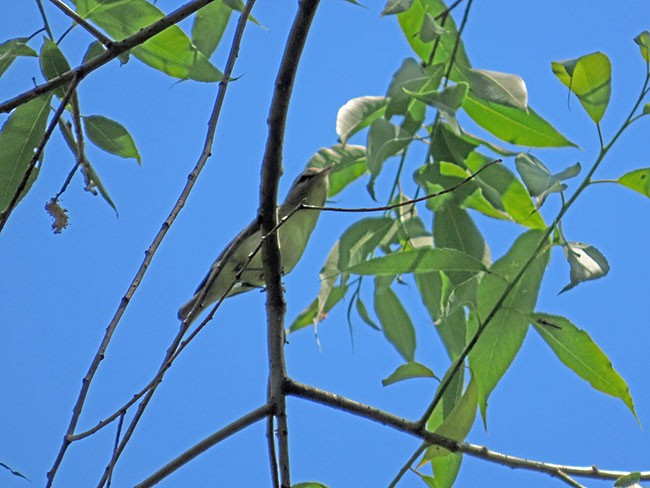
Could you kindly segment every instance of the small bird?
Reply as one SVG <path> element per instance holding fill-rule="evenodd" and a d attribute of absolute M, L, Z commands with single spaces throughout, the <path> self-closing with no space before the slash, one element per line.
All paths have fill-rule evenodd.
<path fill-rule="evenodd" d="M 199 285 L 193 297 L 178 310 L 178 318 L 189 324 L 207 307 L 225 296 L 230 297 L 265 285 L 261 250 L 246 264 L 250 255 L 260 243 L 262 236 L 260 219 L 256 219 L 234 238 L 218 256 L 207 275 Z M 284 274 L 289 273 L 300 260 L 321 211 L 308 209 L 298 209 L 278 230 L 279 246 Z M 293 183 L 284 201 L 278 209 L 278 221 L 280 221 L 301 204 L 317 206 L 323 206 L 327 197 L 329 185 L 327 176 L 332 169 L 331 165 L 324 168 L 309 167 L 299 175 Z M 234 281 L 234 286 L 227 291 Z"/>

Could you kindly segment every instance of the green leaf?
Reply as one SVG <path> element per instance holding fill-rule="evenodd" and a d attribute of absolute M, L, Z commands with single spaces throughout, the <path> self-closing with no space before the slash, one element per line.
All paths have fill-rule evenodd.
<path fill-rule="evenodd" d="M 17 107 L 10 115 L 0 133 L 0 212 L 6 211 L 11 201 L 16 193 L 34 155 L 35 151 L 41 143 L 45 130 L 47 120 L 50 110 L 51 94 L 46 94 Z M 37 173 L 36 168 L 20 196 L 21 199 L 27 192 L 35 180 Z"/>
<path fill-rule="evenodd" d="M 516 167 L 528 189 L 529 193 L 533 196 L 540 197 L 541 203 L 551 193 L 564 191 L 567 187 L 562 181 L 577 176 L 581 170 L 581 165 L 577 163 L 556 174 L 551 174 L 550 170 L 538 159 L 531 154 L 523 153 L 519 153 L 515 159 Z"/>
<path fill-rule="evenodd" d="M 347 286 L 335 286 L 330 289 L 326 300 L 322 310 L 319 311 L 319 302 L 318 298 L 314 299 L 311 304 L 300 313 L 292 323 L 289 328 L 290 333 L 301 329 L 319 322 L 324 319 L 327 313 L 337 304 L 343 299 L 347 291 Z"/>
<path fill-rule="evenodd" d="M 336 132 L 339 137 L 340 142 L 345 145 L 349 138 L 356 133 L 369 125 L 375 120 L 384 115 L 387 102 L 386 97 L 370 96 L 351 99 L 338 110 L 336 121 Z"/>
<path fill-rule="evenodd" d="M 444 66 L 436 66 L 429 68 L 424 68 L 415 60 L 411 58 L 406 58 L 398 70 L 394 73 L 387 93 L 388 102 L 386 109 L 385 117 L 388 119 L 395 115 L 403 115 L 407 114 L 412 103 L 412 98 L 409 92 L 431 91 L 437 89 L 442 78 Z"/>
<path fill-rule="evenodd" d="M 225 31 L 233 9 L 220 0 L 216 0 L 200 9 L 195 16 L 191 34 L 192 42 L 196 47 L 205 57 L 209 59 L 216 49 Z"/>
<path fill-rule="evenodd" d="M 556 147 L 577 146 L 560 133 L 548 122 L 540 116 L 531 108 L 526 111 L 497 104 L 474 97 L 470 92 L 463 102 L 463 108 L 476 123 L 495 136 L 506 142 L 522 146 L 535 147 Z"/>
<path fill-rule="evenodd" d="M 593 121 L 597 123 L 602 119 L 609 103 L 611 92 L 611 64 L 609 58 L 601 52 L 596 52 L 581 57 L 552 63 L 552 70 L 559 80 L 575 94 Z"/>
<path fill-rule="evenodd" d="M 141 159 L 134 142 L 128 131 L 119 123 L 103 116 L 96 115 L 83 117 L 84 127 L 88 138 L 96 145 L 100 148 L 112 154 L 125 158 L 135 158 L 140 165 Z"/>
<path fill-rule="evenodd" d="M 104 199 L 113 209 L 117 215 L 118 213 L 117 208 L 110 196 L 107 189 L 106 189 L 98 175 L 91 164 L 87 160 L 86 163 L 82 168 L 86 181 L 86 185 L 85 190 L 89 191 L 95 195 L 97 190 Z"/>
<path fill-rule="evenodd" d="M 310 159 L 307 165 L 309 167 L 323 168 L 334 164 L 334 166 L 328 177 L 329 181 L 329 187 L 328 196 L 331 197 L 337 194 L 367 171 L 366 158 L 365 159 L 366 151 L 364 146 L 337 144 L 329 148 L 322 148 L 315 154 Z"/>
<path fill-rule="evenodd" d="M 42 74 L 47 80 L 51 80 L 70 70 L 70 65 L 57 45 L 52 41 L 46 38 L 40 52 L 40 63 Z M 69 83 L 67 83 L 62 86 L 54 90 L 54 94 L 59 98 L 63 98 L 68 88 Z"/>
<path fill-rule="evenodd" d="M 620 477 L 616 481 L 614 485 L 615 488 L 643 488 L 640 484 L 641 476 L 641 472 L 632 472 L 628 474 Z"/>
<path fill-rule="evenodd" d="M 474 378 L 477 382 L 479 403 L 484 422 L 486 421 L 487 398 L 509 367 L 520 348 L 528 329 L 529 317 L 535 306 L 542 278 L 549 259 L 550 252 L 544 249 L 532 262 L 519 281 L 512 289 L 487 326 L 469 356 L 470 367 Z M 506 254 L 491 267 L 493 273 L 485 275 L 479 285 L 477 313 L 472 313 L 474 326 L 478 323 L 483 324 L 503 295 L 509 283 L 513 282 L 525 263 L 534 253 L 544 235 L 542 230 L 531 230 L 521 235 Z M 470 330 L 469 337 L 473 336 L 474 332 Z"/>
<path fill-rule="evenodd" d="M 565 317 L 540 313 L 535 313 L 533 325 L 540 335 L 553 350 L 562 363 L 587 382 L 595 389 L 613 397 L 621 399 L 636 417 L 634 405 L 628 386 L 623 378 L 614 369 L 610 360 L 587 333 L 577 327 Z"/>
<path fill-rule="evenodd" d="M 36 57 L 39 55 L 33 49 L 26 44 L 30 38 L 16 38 L 3 42 L 5 43 L 0 44 L 0 77 L 4 74 L 17 57 L 22 56 Z"/>
<path fill-rule="evenodd" d="M 420 40 L 424 43 L 427 43 L 435 40 L 447 33 L 447 30 L 437 22 L 433 16 L 427 12 L 424 15 L 422 26 L 419 33 Z"/>
<path fill-rule="evenodd" d="M 384 8 L 381 13 L 382 16 L 389 15 L 395 15 L 405 11 L 409 9 L 415 0 L 388 0 Z"/>
<path fill-rule="evenodd" d="M 370 189 L 374 180 L 380 172 L 384 161 L 397 153 L 407 146 L 412 139 L 411 134 L 383 118 L 379 118 L 371 124 L 368 136 L 367 151 L 367 164 L 372 176 Z"/>
<path fill-rule="evenodd" d="M 98 41 L 94 41 L 94 42 L 90 44 L 83 58 L 83 64 L 87 63 L 92 59 L 103 53 L 106 50 L 102 43 Z"/>
<path fill-rule="evenodd" d="M 516 75 L 486 70 L 471 69 L 469 72 L 472 94 L 477 98 L 487 101 L 525 111 L 528 109 L 527 89 L 524 81 L 520 76 Z"/>
<path fill-rule="evenodd" d="M 445 456 L 436 457 L 430 461 L 433 473 L 435 474 L 436 488 L 452 488 L 460 470 L 462 459 L 462 455 L 457 453 L 450 453 Z"/>
<path fill-rule="evenodd" d="M 622 185 L 650 198 L 650 168 L 642 168 L 625 174 L 618 179 L 617 182 Z"/>
<path fill-rule="evenodd" d="M 647 63 L 650 63 L 650 32 L 646 30 L 634 38 L 634 42 L 639 46 L 642 57 Z"/>
<path fill-rule="evenodd" d="M 476 149 L 477 145 L 465 139 L 446 123 L 438 122 L 433 129 L 431 136 L 431 144 L 430 151 L 435 161 L 444 161 L 456 163 L 459 165 L 464 165 L 465 160 L 470 153 Z"/>
<path fill-rule="evenodd" d="M 435 271 L 465 271 L 475 273 L 487 270 L 486 266 L 479 260 L 470 255 L 455 249 L 445 249 L 441 248 L 429 249 L 420 249 L 398 252 L 359 263 L 346 269 L 350 273 L 363 275 L 384 276 L 411 273 L 425 273 Z"/>
<path fill-rule="evenodd" d="M 386 217 L 378 218 L 366 218 L 358 221 L 353 224 L 344 232 L 339 241 L 340 245 L 337 264 L 336 268 L 337 272 L 342 272 L 355 265 L 364 262 L 369 255 L 386 239 L 390 237 L 397 227 L 397 222 L 390 218 Z"/>
<path fill-rule="evenodd" d="M 315 482 L 311 481 L 313 482 L 303 482 L 291 485 L 291 488 L 329 488 L 328 485 L 319 482 Z"/>
<path fill-rule="evenodd" d="M 436 39 L 420 36 L 423 26 L 427 20 L 427 14 L 434 19 L 447 10 L 447 6 L 442 0 L 421 0 L 416 2 L 406 11 L 398 15 L 398 19 L 406 40 L 413 50 L 426 65 L 446 65 L 454 53 L 454 62 L 450 77 L 453 82 L 468 81 L 467 69 L 471 67 L 463 42 L 459 39 L 455 22 L 452 17 L 448 16 L 444 25 L 445 34 Z"/>
<path fill-rule="evenodd" d="M 419 93 L 404 89 L 406 94 L 427 104 L 437 109 L 453 129 L 456 134 L 460 134 L 460 127 L 455 115 L 456 111 L 460 108 L 465 97 L 468 91 L 469 84 L 462 82 L 455 85 L 450 86 L 441 91 L 421 92 Z"/>
<path fill-rule="evenodd" d="M 416 378 L 436 378 L 435 374 L 429 368 L 422 364 L 414 361 L 412 361 L 399 366 L 390 376 L 382 380 L 382 385 L 386 386 L 409 379 Z"/>
<path fill-rule="evenodd" d="M 413 361 L 416 347 L 416 341 L 414 327 L 408 314 L 398 298 L 389 285 L 380 283 L 380 278 L 375 279 L 374 305 L 375 311 L 383 329 L 384 335 L 406 361 Z"/>
<path fill-rule="evenodd" d="M 477 408 L 478 394 L 478 389 L 475 381 L 471 380 L 465 392 L 449 414 L 442 421 L 433 431 L 440 435 L 460 441 L 464 440 L 468 434 L 474 422 Z M 430 460 L 437 457 L 449 455 L 449 451 L 439 446 L 431 446 L 425 451 L 424 460 Z"/>
<path fill-rule="evenodd" d="M 597 249 L 591 245 L 577 242 L 567 242 L 563 244 L 563 248 L 571 269 L 570 274 L 570 283 L 563 288 L 560 293 L 570 290 L 579 284 L 585 281 L 598 279 L 606 275 L 610 269 L 609 265 L 604 255 Z"/>
<path fill-rule="evenodd" d="M 507 216 L 512 220 L 531 229 L 545 229 L 546 225 L 541 215 L 537 210 L 526 188 L 506 166 L 498 164 L 492 167 L 475 178 L 486 198 L 497 208 L 504 210 Z M 477 153 L 473 153 L 467 158 L 466 163 L 471 172 L 476 172 L 491 159 Z M 474 206 L 469 200 L 464 204 L 471 208 L 475 208 L 480 211 L 484 210 Z"/>
<path fill-rule="evenodd" d="M 232 9 L 237 11 L 243 13 L 245 6 L 244 0 L 221 0 Z M 256 18 L 251 15 L 250 14 L 248 20 L 254 23 L 260 27 L 266 29 Z"/>
<path fill-rule="evenodd" d="M 131 50 L 133 55 L 148 65 L 169 75 L 181 79 L 191 79 L 204 82 L 215 82 L 221 80 L 223 75 L 192 43 L 187 35 L 177 25 L 172 25 L 157 35 Z M 104 2 L 100 0 L 76 0 L 77 14 L 95 23 L 116 40 L 123 40 L 164 17 L 164 13 L 147 0 L 137 0 Z"/>
<path fill-rule="evenodd" d="M 382 330 L 371 318 L 368 312 L 366 307 L 361 298 L 357 297 L 355 301 L 356 310 L 360 317 L 363 321 L 365 323 L 371 327 L 376 330 Z"/>

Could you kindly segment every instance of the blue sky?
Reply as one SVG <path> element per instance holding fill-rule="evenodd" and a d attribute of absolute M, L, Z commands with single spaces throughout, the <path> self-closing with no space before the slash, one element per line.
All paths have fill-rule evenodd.
<path fill-rule="evenodd" d="M 5 400 L 0 403 L 0 459 L 41 485 L 59 447 L 80 383 L 107 325 L 155 233 L 168 214 L 200 152 L 217 85 L 175 81 L 133 60 L 121 67 L 115 61 L 89 76 L 80 87 L 81 112 L 108 116 L 124 124 L 133 135 L 142 156 L 142 167 L 89 147 L 89 155 L 119 209 L 119 219 L 101 199 L 85 192 L 78 174 L 63 199 L 72 223 L 61 235 L 53 236 L 43 204 L 57 192 L 74 161 L 58 136 L 46 149 L 44 167 L 33 189 L 15 211 L 0 238 L 3 339 L 0 343 L 0 384 Z M 211 159 L 125 314 L 92 387 L 80 427 L 88 428 L 111 412 L 149 381 L 177 328 L 176 309 L 187 300 L 222 247 L 255 216 L 269 104 L 277 68 L 296 4 L 259 1 L 253 13 L 269 30 L 249 26 L 224 109 Z M 550 71 L 550 62 L 602 50 L 613 64 L 613 96 L 602 127 L 608 137 L 628 112 L 642 83 L 644 66 L 632 38 L 650 27 L 650 10 L 644 0 L 621 2 L 502 1 L 474 2 L 464 39 L 474 67 L 519 74 L 527 83 L 530 105 L 583 149 L 533 151 L 555 171 L 579 161 L 589 167 L 598 148 L 595 129 L 575 98 L 567 108 L 567 91 Z M 650 438 L 620 401 L 600 394 L 565 368 L 531 330 L 516 360 L 489 400 L 487 431 L 478 421 L 467 440 L 512 455 L 558 463 L 626 470 L 647 469 Z M 116 470 L 113 486 L 131 486 L 210 433 L 264 402 L 267 376 L 264 295 L 253 292 L 226 301 L 217 316 L 170 370 Z M 542 286 L 538 310 L 567 316 L 599 343 L 630 386 L 641 424 L 650 422 L 647 349 L 650 321 L 645 307 L 649 294 L 650 201 L 618 186 L 598 185 L 587 191 L 563 222 L 567 239 L 595 244 L 608 258 L 613 271 L 604 279 L 584 284 L 558 297 L 570 273 L 560 251 L 556 250 Z M 411 53 L 394 17 L 380 18 L 383 1 L 367 1 L 364 9 L 339 0 L 322 1 L 301 62 L 288 121 L 281 194 L 317 149 L 336 143 L 335 119 L 338 108 L 353 97 L 384 94 L 393 73 Z M 415 380 L 383 388 L 380 383 L 402 360 L 385 338 L 355 319 L 353 348 L 343 305 L 319 327 L 320 349 L 309 329 L 290 336 L 287 351 L 288 371 L 298 380 L 415 419 L 436 390 L 434 381 Z M 379 425 L 303 401 L 288 400 L 293 481 L 317 480 L 332 486 L 385 486 L 418 445 L 418 441 Z M 163 482 L 160 486 L 270 486 L 264 425 L 258 424 L 222 443 Z M 331 246 L 352 220 L 339 214 L 324 214 L 301 262 L 285 280 L 289 322 L 311 301 L 319 289 L 318 272 Z M 115 427 L 71 447 L 58 478 L 58 487 L 95 486 L 110 452 Z M 457 486 L 555 486 L 561 482 L 542 474 L 514 470 L 465 457 Z M 648 121 L 642 121 L 628 130 L 597 176 L 610 179 L 650 163 L 647 147 Z M 416 294 L 401 289 L 418 334 L 417 359 L 442 374 L 448 359 Z M 41 26 L 35 2 L 13 2 L 0 21 L 0 39 L 30 35 Z M 41 75 L 34 60 L 25 57 L 0 78 L 0 99 L 5 100 L 29 87 Z M 503 254 L 521 228 L 478 218 L 495 258 Z M 79 28 L 62 43 L 73 65 L 78 63 L 90 40 Z M 337 196 L 337 204 L 349 206 L 372 203 L 361 180 Z M 26 482 L 0 470 L 0 486 L 27 487 Z M 47 7 L 54 30 L 60 33 L 69 25 L 55 10 Z M 213 59 L 221 68 L 229 47 L 225 41 Z M 408 474 L 400 486 L 424 486 Z M 157 3 L 167 13 L 178 5 L 167 0 Z M 588 486 L 611 486 L 584 480 Z M 551 201 L 546 216 L 558 207 Z"/>

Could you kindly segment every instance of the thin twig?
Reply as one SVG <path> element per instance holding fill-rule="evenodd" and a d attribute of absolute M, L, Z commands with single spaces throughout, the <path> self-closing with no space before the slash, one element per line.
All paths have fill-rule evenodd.
<path fill-rule="evenodd" d="M 271 404 L 267 403 L 234 421 L 223 428 L 204 439 L 187 450 L 143 481 L 136 485 L 135 488 L 148 488 L 156 484 L 201 454 L 220 442 L 262 419 L 271 415 L 273 407 Z"/>
<path fill-rule="evenodd" d="M 544 462 L 522 458 L 494 451 L 482 446 L 459 441 L 431 432 L 420 426 L 419 422 L 414 422 L 394 415 L 387 412 L 314 387 L 296 382 L 292 380 L 286 380 L 284 387 L 287 394 L 302 398 L 353 414 L 409 434 L 421 439 L 427 443 L 440 446 L 452 452 L 456 452 L 485 460 L 512 468 L 517 468 L 546 473 L 552 476 L 563 478 L 569 475 L 597 479 L 604 479 L 613 480 L 630 473 L 627 471 L 602 470 L 594 466 L 570 466 Z M 640 479 L 645 480 L 650 480 L 650 471 L 640 472 Z"/>
<path fill-rule="evenodd" d="M 146 252 L 145 256 L 110 322 L 97 352 L 83 380 L 81 389 L 73 410 L 72 416 L 61 447 L 48 476 L 47 488 L 51 486 L 56 472 L 61 463 L 73 436 L 78 422 L 93 378 L 99 366 L 105 355 L 106 350 L 116 328 L 126 308 L 142 280 L 157 250 L 170 227 L 183 207 L 200 173 L 210 156 L 216 129 L 230 78 L 237 58 L 247 18 L 256 0 L 249 0 L 243 10 L 234 35 L 232 44 L 224 72 L 224 76 L 220 83 L 213 110 L 209 120 L 205 143 L 201 154 L 194 168 L 187 178 L 187 182 L 169 215 L 162 225 Z M 177 10 L 165 18 L 179 21 L 182 13 L 185 17 L 210 1 L 206 0 L 197 0 Z M 160 27 L 162 19 L 154 24 L 159 26 L 159 31 L 164 29 Z M 151 27 L 139 32 L 151 31 Z M 197 7 L 191 11 L 190 6 Z"/>
<path fill-rule="evenodd" d="M 66 15 L 92 35 L 107 48 L 110 48 L 113 44 L 112 40 L 97 29 L 91 24 L 79 15 L 61 0 L 51 0 L 49 1 Z"/>
<path fill-rule="evenodd" d="M 300 0 L 297 13 L 290 31 L 276 80 L 268 121 L 269 128 L 262 166 L 259 213 L 263 234 L 269 234 L 277 225 L 277 203 L 278 185 L 282 170 L 282 150 L 288 109 L 298 65 L 319 0 Z M 284 355 L 285 334 L 284 327 L 284 319 L 286 310 L 281 281 L 281 259 L 277 234 L 265 240 L 262 252 L 267 299 L 266 307 L 267 317 L 267 338 L 269 359 L 269 401 L 274 405 L 278 440 L 280 479 L 282 488 L 290 488 L 290 476 L 287 415 L 286 411 L 286 399 L 282 387 L 284 380 L 287 376 Z"/>
<path fill-rule="evenodd" d="M 501 159 L 497 159 L 486 164 L 474 173 L 448 188 L 428 195 L 390 205 L 375 207 L 360 207 L 352 208 L 308 205 L 303 204 L 301 208 L 314 210 L 351 213 L 361 213 L 385 211 L 410 205 L 446 194 L 454 191 L 476 177 L 485 170 L 493 165 L 501 162 Z"/>
<path fill-rule="evenodd" d="M 0 232 L 3 229 L 11 214 L 18 202 L 35 168 L 37 163 L 40 159 L 44 149 L 60 119 L 68 103 L 73 95 L 78 84 L 81 78 L 75 76 L 70 83 L 56 111 L 47 128 L 39 145 L 35 151 L 15 192 L 5 211 L 0 214 Z"/>
<path fill-rule="evenodd" d="M 424 441 L 415 451 L 410 457 L 404 464 L 397 474 L 388 486 L 388 488 L 392 488 L 396 487 L 398 483 L 401 479 L 411 467 L 423 452 L 425 451 L 429 444 Z"/>
<path fill-rule="evenodd" d="M 42 0 L 36 0 L 37 6 L 38 9 L 40 14 L 43 21 L 44 26 L 43 28 L 46 32 L 51 40 L 53 40 L 53 34 L 50 28 L 45 12 L 42 2 Z"/>
<path fill-rule="evenodd" d="M 455 58 L 461 41 L 461 36 L 467 22 L 470 9 L 471 9 L 472 3 L 473 0 L 468 0 L 461 22 L 460 26 L 457 31 L 457 35 L 454 44 L 449 60 L 449 65 L 447 71 L 445 75 L 445 79 L 444 86 L 446 87 L 451 75 L 452 70 L 455 62 Z"/>
<path fill-rule="evenodd" d="M 183 20 L 214 0 L 193 0 L 131 36 L 112 44 L 111 48 L 73 69 L 64 73 L 53 79 L 0 104 L 0 113 L 6 113 L 44 93 L 51 91 L 66 84 L 76 77 L 83 78 L 88 74 L 133 48 L 143 43 L 173 25 Z"/>
<path fill-rule="evenodd" d="M 272 488 L 280 488 L 279 469 L 276 452 L 274 425 L 274 416 L 270 414 L 267 418 L 266 428 L 267 427 L 266 433 L 268 450 L 270 468 L 271 472 Z"/>

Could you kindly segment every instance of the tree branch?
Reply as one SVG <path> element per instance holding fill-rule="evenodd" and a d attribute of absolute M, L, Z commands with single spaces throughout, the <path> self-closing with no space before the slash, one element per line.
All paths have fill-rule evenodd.
<path fill-rule="evenodd" d="M 156 484 L 201 454 L 220 442 L 262 419 L 271 415 L 273 408 L 273 404 L 267 403 L 234 421 L 223 428 L 204 439 L 187 450 L 143 481 L 134 486 L 137 488 L 148 488 Z"/>
<path fill-rule="evenodd" d="M 0 113 L 6 113 L 44 93 L 51 91 L 69 82 L 74 78 L 80 79 L 134 47 L 143 43 L 173 25 L 186 18 L 214 0 L 193 0 L 133 35 L 121 41 L 114 42 L 110 48 L 83 64 L 53 79 L 0 104 Z"/>
<path fill-rule="evenodd" d="M 87 21 L 79 15 L 61 0 L 49 0 L 54 5 L 66 15 L 88 32 L 107 48 L 110 48 L 113 44 L 113 40 L 106 36 Z"/>
<path fill-rule="evenodd" d="M 602 470 L 594 466 L 572 466 L 549 463 L 517 457 L 490 450 L 486 447 L 455 440 L 426 430 L 419 422 L 407 420 L 384 411 L 317 388 L 287 379 L 284 385 L 284 389 L 287 394 L 306 399 L 374 421 L 419 438 L 428 443 L 440 446 L 452 452 L 457 452 L 509 467 L 541 472 L 560 478 L 565 482 L 570 475 L 598 479 L 606 479 L 613 480 L 630 473 L 627 471 Z M 650 471 L 645 471 L 640 474 L 642 480 L 650 480 Z"/>
<path fill-rule="evenodd" d="M 287 42 L 277 77 L 268 121 L 269 129 L 262 168 L 259 211 L 263 235 L 269 234 L 277 225 L 277 198 L 279 178 L 282 172 L 282 149 L 289 103 L 298 65 L 319 0 L 301 0 Z M 286 414 L 286 400 L 282 387 L 286 374 L 284 355 L 285 334 L 284 329 L 284 318 L 286 309 L 281 282 L 281 261 L 277 233 L 271 238 L 265 240 L 262 250 L 263 254 L 264 274 L 267 293 L 267 336 L 269 356 L 269 401 L 274 405 L 277 424 L 280 476 L 282 488 L 290 488 L 290 477 L 288 443 L 288 428 Z"/>
<path fill-rule="evenodd" d="M 61 447 L 51 469 L 47 475 L 48 480 L 47 487 L 51 486 L 55 475 L 71 442 L 84 405 L 93 378 L 101 362 L 104 358 L 108 345 L 125 310 L 147 271 L 154 255 L 180 211 L 183 207 L 199 175 L 210 156 L 217 125 L 225 97 L 229 81 L 237 58 L 248 16 L 256 0 L 248 0 L 239 19 L 226 65 L 224 69 L 224 77 L 220 82 L 212 113 L 209 120 L 207 134 L 202 152 L 192 172 L 188 175 L 187 182 L 169 215 L 162 225 L 146 252 L 145 256 L 110 322 L 97 352 L 92 361 L 88 371 L 84 377 L 79 395 L 73 408 L 72 416 Z M 181 13 L 186 17 L 211 0 L 197 0 L 188 4 L 129 39 L 132 39 L 146 31 L 150 31 L 154 26 L 158 26 L 158 32 L 167 27 L 166 23 L 173 19 L 177 22 L 182 18 Z M 172 346 L 178 342 L 184 333 L 182 329 Z"/>

